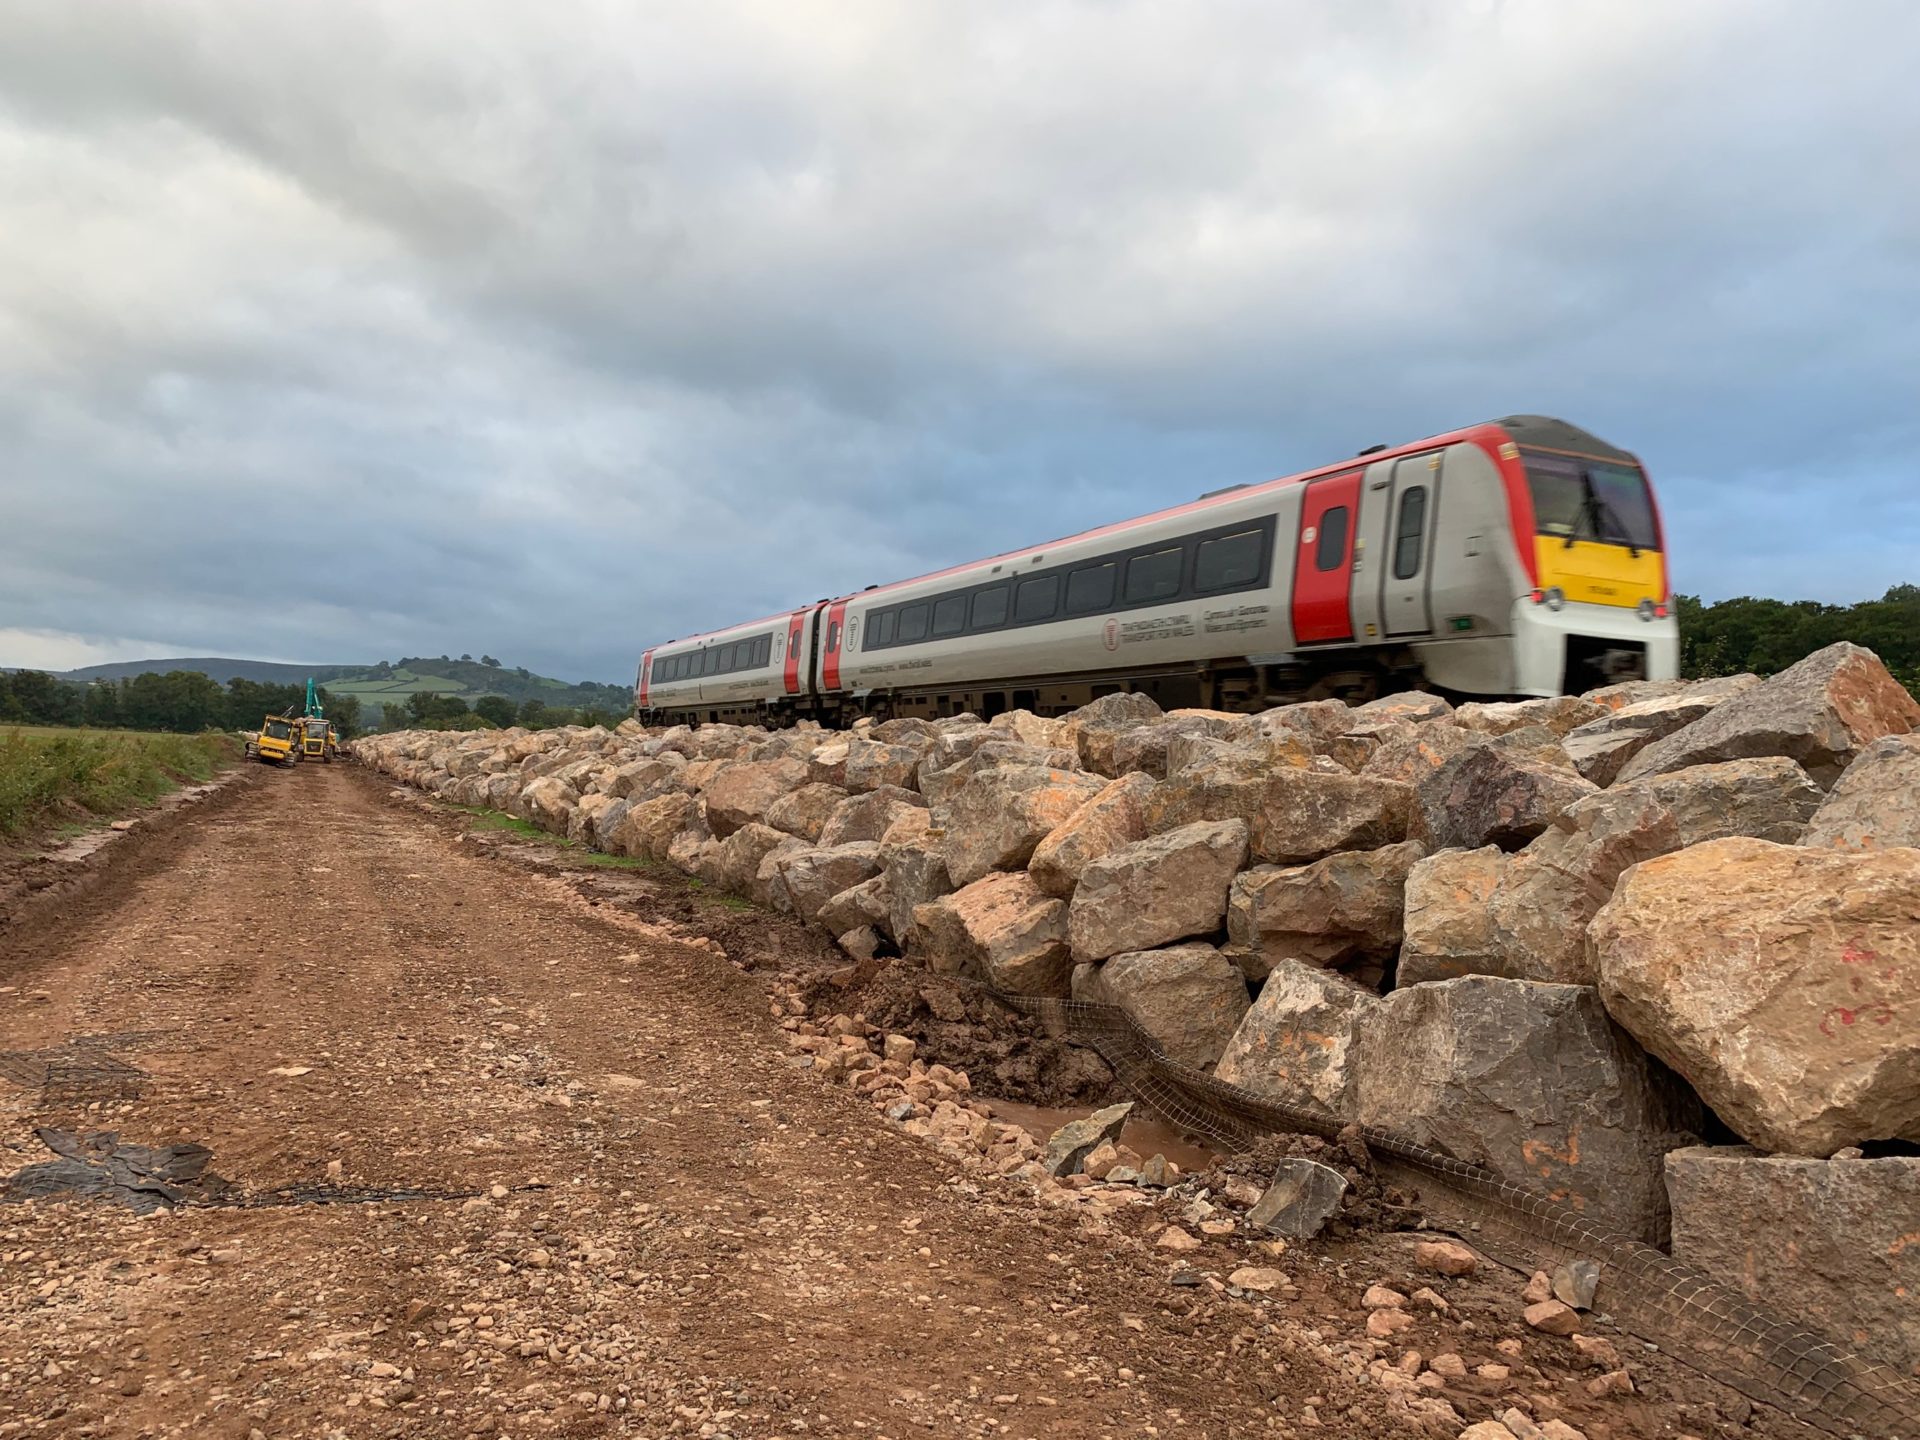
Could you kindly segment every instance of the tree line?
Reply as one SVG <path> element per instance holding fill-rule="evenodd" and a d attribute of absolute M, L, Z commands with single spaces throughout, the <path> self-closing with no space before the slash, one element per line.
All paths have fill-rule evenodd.
<path fill-rule="evenodd" d="M 517 704 L 505 696 L 487 695 L 469 702 L 459 696 L 420 691 L 412 693 L 404 706 L 386 706 L 378 728 L 389 731 L 407 728 L 470 730 L 519 726 L 529 729 L 553 728 L 570 724 L 616 726 L 627 714 L 591 706 L 576 708 L 553 706 L 532 697 Z"/>
<path fill-rule="evenodd" d="M 1902 584 L 1891 587 L 1881 598 L 1848 605 L 1829 605 L 1811 601 L 1788 601 L 1742 596 L 1704 605 L 1697 597 L 1682 595 L 1675 597 L 1682 644 L 1682 675 L 1691 679 L 1744 673 L 1772 674 L 1837 641 L 1851 641 L 1875 651 L 1890 670 L 1915 696 L 1920 696 L 1920 585 Z"/>
<path fill-rule="evenodd" d="M 70 682 L 44 672 L 23 670 L 0 675 L 0 723 L 76 726 L 184 733 L 212 730 L 241 731 L 257 729 L 265 715 L 304 710 L 305 686 L 297 683 L 275 684 L 236 678 L 223 686 L 198 671 L 149 672 L 116 681 Z M 357 696 L 333 696 L 323 687 L 318 692 L 326 717 L 350 737 L 361 725 L 361 707 Z"/>

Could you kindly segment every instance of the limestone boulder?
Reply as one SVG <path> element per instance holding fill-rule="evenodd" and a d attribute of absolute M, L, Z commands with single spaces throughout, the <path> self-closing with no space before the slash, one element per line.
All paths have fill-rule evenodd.
<path fill-rule="evenodd" d="M 913 789 L 925 754 L 932 748 L 932 736 L 908 736 L 912 743 L 890 743 L 856 739 L 851 741 L 844 769 L 844 788 L 855 794 L 876 791 L 885 788 Z"/>
<path fill-rule="evenodd" d="M 944 856 L 949 875 L 956 886 L 965 886 L 995 870 L 1023 870 L 1041 841 L 1104 788 L 1106 781 L 1087 773 L 1020 765 L 977 770 L 934 808 L 933 825 L 944 832 Z"/>
<path fill-rule="evenodd" d="M 1477 973 L 1573 984 L 1597 984 L 1586 943 L 1586 927 L 1612 895 L 1619 876 L 1636 863 L 1713 839 L 1745 835 L 1789 844 L 1800 837 L 1822 794 L 1794 761 L 1773 757 L 1697 767 L 1630 783 L 1591 795 L 1557 817 L 1542 835 L 1511 858 L 1483 851 L 1442 853 L 1409 884 L 1407 930 L 1398 973 L 1401 985 Z"/>
<path fill-rule="evenodd" d="M 1088 864 L 1146 836 L 1144 802 L 1156 783 L 1147 774 L 1135 772 L 1112 781 L 1045 837 L 1035 850 L 1027 868 L 1040 889 L 1059 898 L 1070 898 Z"/>
<path fill-rule="evenodd" d="M 1893 847 L 1920 847 L 1920 733 L 1884 737 L 1871 743 L 1850 763 L 1814 817 L 1804 837 L 1804 844 L 1854 850 L 1869 850 Z"/>
<path fill-rule="evenodd" d="M 1449 720 L 1455 707 L 1442 696 L 1420 691 L 1408 691 L 1385 696 L 1353 708 L 1349 729 L 1382 722 L 1410 722 L 1415 724 Z"/>
<path fill-rule="evenodd" d="M 683 792 L 675 791 L 648 801 L 632 804 L 617 825 L 610 827 L 604 837 L 609 851 L 631 857 L 665 861 L 673 837 L 698 819 L 703 829 L 705 820 L 699 819 L 700 801 Z"/>
<path fill-rule="evenodd" d="M 1647 700 L 1663 698 L 1684 691 L 1691 682 L 1678 679 L 1666 680 L 1633 680 L 1611 683 L 1583 693 L 1582 698 L 1612 711 Z"/>
<path fill-rule="evenodd" d="M 1920 1374 L 1920 1246 L 1914 1234 L 1920 1211 L 1920 1156 L 1821 1160 L 1761 1153 L 1745 1147 L 1692 1147 L 1668 1154 L 1665 1173 L 1672 1212 L 1672 1255 L 1767 1308 L 1789 1308 L 1795 1319 L 1825 1333 L 1843 1347 L 1876 1359 L 1907 1375 Z"/>
<path fill-rule="evenodd" d="M 1064 717 L 1061 729 L 1061 744 L 1077 753 L 1082 768 L 1113 779 L 1121 772 L 1115 769 L 1114 745 L 1120 735 L 1142 724 L 1160 721 L 1163 714 L 1161 707 L 1149 697 L 1137 693 L 1121 692 L 1100 697 Z"/>
<path fill-rule="evenodd" d="M 701 791 L 709 823 L 716 837 L 722 839 L 748 823 L 764 822 L 771 807 L 807 781 L 808 769 L 806 762 L 787 758 L 763 762 L 743 761 L 727 765 L 709 778 Z"/>
<path fill-rule="evenodd" d="M 602 783 L 603 789 L 612 796 L 637 802 L 657 797 L 676 786 L 678 774 L 686 763 L 683 757 L 671 753 L 659 757 L 638 759 L 615 767 Z"/>
<path fill-rule="evenodd" d="M 1565 751 L 1579 773 L 1602 787 L 1614 783 L 1627 763 L 1643 749 L 1704 717 L 1719 705 L 1757 684 L 1757 677 L 1741 676 L 1683 686 L 1673 691 L 1608 708 L 1604 715 L 1569 732 L 1564 739 Z"/>
<path fill-rule="evenodd" d="M 578 797 L 573 788 L 565 782 L 552 776 L 540 776 L 522 788 L 515 802 L 516 813 L 549 833 L 565 836 Z"/>
<path fill-rule="evenodd" d="M 1711 841 L 1629 869 L 1589 930 L 1589 944 L 1609 1011 L 1649 1050 L 1691 1083 L 1717 1115 L 1745 1139 L 1772 1151 L 1819 1156 L 1871 1140 L 1920 1140 L 1920 1009 L 1912 1001 L 1920 982 L 1920 850 L 1845 851 L 1737 838 Z"/>
<path fill-rule="evenodd" d="M 1515 702 L 1469 703 L 1458 707 L 1451 718 L 1453 723 L 1467 729 L 1497 735 L 1532 725 L 1543 725 L 1561 738 L 1580 726 L 1598 719 L 1606 713 L 1606 706 L 1573 695 Z"/>
<path fill-rule="evenodd" d="M 1215 1064 L 1249 1008 L 1247 988 L 1239 970 L 1212 945 L 1196 942 L 1160 949 L 1117 954 L 1099 965 L 1082 964 L 1073 968 L 1072 998 L 1119 1006 L 1147 1032 L 1156 1046 L 1173 1060 L 1202 1070 Z"/>
<path fill-rule="evenodd" d="M 1254 1001 L 1229 1040 L 1215 1070 L 1216 1077 L 1276 1103 L 1298 1107 L 1348 1123 L 1352 1119 L 1355 1076 L 1352 1064 L 1356 1034 L 1365 1016 L 1380 1004 L 1378 997 L 1341 976 L 1290 958 L 1275 961 Z"/>
<path fill-rule="evenodd" d="M 1240 742 L 1266 742 L 1296 740 L 1314 754 L 1328 754 L 1335 738 L 1355 724 L 1355 711 L 1342 700 L 1330 699 L 1289 704 L 1239 718 L 1228 732 L 1227 738 Z"/>
<path fill-rule="evenodd" d="M 1083 871 L 1071 902 L 1070 927 L 1074 959 L 1094 962 L 1125 951 L 1148 951 L 1186 937 L 1211 933 L 1221 927 L 1233 878 L 1247 859 L 1247 825 L 1238 819 L 1197 822 L 1136 841 L 1091 861 Z"/>
<path fill-rule="evenodd" d="M 1367 851 L 1343 852 L 1301 867 L 1260 866 L 1238 875 L 1232 882 L 1226 918 L 1231 951 L 1251 980 L 1262 980 L 1276 963 L 1289 957 L 1325 967 L 1390 959 L 1401 945 L 1407 876 L 1425 852 L 1417 842 L 1408 841 Z"/>
<path fill-rule="evenodd" d="M 1378 744 L 1372 747 L 1359 772 L 1363 776 L 1417 786 L 1470 746 L 1481 742 L 1481 734 L 1442 720 L 1433 720 L 1404 731 L 1381 732 Z"/>
<path fill-rule="evenodd" d="M 581 797 L 568 821 L 567 838 L 573 843 L 591 848 L 600 848 L 600 826 L 605 822 L 610 829 L 618 824 L 630 804 L 603 792 L 594 792 Z"/>
<path fill-rule="evenodd" d="M 906 811 L 926 808 L 926 802 L 918 793 L 893 786 L 883 786 L 850 796 L 837 807 L 821 831 L 819 843 L 826 847 L 860 840 L 880 841 L 895 821 Z"/>
<path fill-rule="evenodd" d="M 779 871 L 796 915 L 804 921 L 812 923 L 827 902 L 842 891 L 872 877 L 879 872 L 878 841 L 849 842 L 835 847 L 813 847 L 786 855 L 779 863 Z"/>
<path fill-rule="evenodd" d="M 1071 968 L 1065 903 L 1040 891 L 1026 874 L 992 873 L 943 897 L 916 907 L 914 920 L 929 968 L 936 973 L 980 979 L 997 990 L 1020 995 L 1066 996 Z"/>
<path fill-rule="evenodd" d="M 917 782 L 919 790 L 931 806 L 939 806 L 948 800 L 975 776 L 1003 768 L 1020 766 L 1071 771 L 1079 768 L 1078 758 L 1073 752 L 1062 749 L 1042 749 L 1004 738 L 994 738 L 982 743 L 972 753 L 950 765 L 936 768 L 931 762 L 923 765 Z"/>
<path fill-rule="evenodd" d="M 1715 708 L 1707 715 L 1642 750 L 1623 767 L 1620 779 L 1631 779 L 1705 763 L 1779 754 L 1796 760 L 1820 785 L 1831 786 L 1862 749 L 1884 736 L 1906 734 L 1920 726 L 1920 705 L 1888 672 L 1871 650 L 1845 642 L 1831 645 Z"/>
<path fill-rule="evenodd" d="M 811 781 L 788 793 L 768 807 L 766 823 L 784 832 L 817 844 L 828 821 L 841 803 L 848 798 L 847 792 L 839 786 Z"/>
<path fill-rule="evenodd" d="M 845 791 L 846 787 L 846 766 L 855 741 L 850 737 L 837 737 L 815 747 L 807 757 L 809 782 L 830 785 Z"/>
<path fill-rule="evenodd" d="M 1214 738 L 1225 737 L 1238 718 L 1221 712 L 1202 710 L 1181 710 L 1172 712 L 1162 719 L 1121 732 L 1112 741 L 1112 768 L 1117 775 L 1139 772 L 1163 779 L 1169 768 L 1168 758 L 1173 741 L 1180 736 Z"/>
<path fill-rule="evenodd" d="M 790 857 L 814 848 L 806 841 L 794 836 L 786 836 L 780 843 L 769 850 L 760 862 L 748 895 L 755 903 L 782 914 L 793 914 L 795 908 L 782 871 L 783 863 Z"/>
<path fill-rule="evenodd" d="M 820 910 L 815 918 L 817 925 L 829 934 L 842 936 L 866 926 L 881 934 L 891 935 L 891 898 L 886 874 L 882 872 L 833 896 Z"/>
<path fill-rule="evenodd" d="M 1668 1230 L 1662 1159 L 1667 1151 L 1693 1142 L 1702 1121 L 1697 1103 L 1613 1024 L 1594 989 L 1475 975 L 1396 991 L 1383 998 L 1360 1026 L 1353 1058 L 1355 1118 L 1478 1164 L 1531 1191 L 1557 1197 L 1608 1229 L 1658 1243 Z"/>
<path fill-rule="evenodd" d="M 747 898 L 755 898 L 760 867 L 765 858 L 792 837 L 770 826 L 757 822 L 749 822 L 720 841 L 714 864 L 718 885 L 731 894 Z"/>
<path fill-rule="evenodd" d="M 1414 834 L 1431 850 L 1478 847 L 1489 843 L 1514 851 L 1544 831 L 1556 816 L 1599 788 L 1576 773 L 1524 752 L 1494 744 L 1470 745 L 1421 782 L 1418 791 L 1418 817 Z"/>
<path fill-rule="evenodd" d="M 1145 799 L 1148 831 L 1160 833 L 1199 821 L 1237 818 L 1247 823 L 1252 857 L 1269 864 L 1303 864 L 1339 851 L 1369 849 L 1406 840 L 1414 809 L 1414 792 L 1411 786 L 1360 776 L 1324 773 L 1274 761 L 1270 755 L 1235 749 L 1170 776 Z"/>
<path fill-rule="evenodd" d="M 1014 710 L 995 716 L 989 723 L 989 728 L 1019 743 L 1043 749 L 1074 748 L 1066 738 L 1063 719 L 1038 716 L 1027 710 Z"/>
<path fill-rule="evenodd" d="M 915 917 L 918 907 L 950 893 L 954 889 L 946 868 L 943 837 L 924 831 L 915 835 L 898 834 L 901 824 L 912 817 L 903 817 L 880 845 L 879 859 L 887 877 L 890 902 L 889 931 L 903 950 L 919 954 L 923 943 Z"/>

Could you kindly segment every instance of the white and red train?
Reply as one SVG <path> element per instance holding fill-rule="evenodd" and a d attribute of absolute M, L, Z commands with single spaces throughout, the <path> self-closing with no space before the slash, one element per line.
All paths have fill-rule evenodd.
<path fill-rule="evenodd" d="M 1062 713 L 1112 690 L 1142 691 L 1163 704 L 1243 710 L 1332 695 L 1353 699 L 1419 685 L 1471 696 L 1551 696 L 1624 678 L 1674 678 L 1679 656 L 1659 509 L 1636 458 L 1569 424 L 1543 416 L 1512 416 L 1263 483 L 1230 487 L 1176 508 L 650 648 L 640 660 L 636 713 L 651 720 L 846 723 L 860 716 Z"/>

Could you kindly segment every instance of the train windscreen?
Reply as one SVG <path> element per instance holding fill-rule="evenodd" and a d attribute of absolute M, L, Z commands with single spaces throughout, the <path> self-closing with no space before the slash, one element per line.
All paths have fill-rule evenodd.
<path fill-rule="evenodd" d="M 1659 549 L 1659 535 L 1648 485 L 1642 473 L 1632 466 L 1614 461 L 1522 450 L 1522 457 L 1533 501 L 1537 533 L 1573 541 L 1587 541 L 1650 550 Z"/>

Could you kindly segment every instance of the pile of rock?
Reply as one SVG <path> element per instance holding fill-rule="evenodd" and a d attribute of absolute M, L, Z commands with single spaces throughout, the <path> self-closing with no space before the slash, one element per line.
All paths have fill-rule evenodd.
<path fill-rule="evenodd" d="M 1669 1229 L 1669 1197 L 1760 1195 L 1812 1231 L 1845 1218 L 1823 1212 L 1837 1194 L 1910 1194 L 1914 1161 L 1863 1156 L 1850 1147 L 1920 1138 L 1920 708 L 1868 651 L 1841 643 L 1769 679 L 1625 683 L 1577 697 L 1455 707 L 1430 694 L 1292 705 L 1254 715 L 1162 710 L 1142 695 L 1113 694 L 1069 715 L 864 722 L 851 733 L 719 726 L 397 734 L 360 742 L 359 755 L 388 775 L 450 801 L 507 811 L 581 844 L 663 863 L 818 927 L 859 958 L 891 953 L 1013 993 L 1077 997 L 1124 1007 L 1170 1056 L 1262 1094 L 1404 1133 L 1559 1198 L 1615 1229 L 1660 1241 Z M 1673 1229 L 1684 1256 L 1749 1286 L 1777 1284 L 1747 1251 L 1757 1226 L 1679 1213 Z M 1724 1177 L 1811 1164 L 1848 1176 L 1843 1186 Z M 1704 1104 L 1755 1150 L 1688 1150 L 1706 1130 Z M 1918 1244 L 1888 1262 L 1887 1286 L 1920 1287 Z M 1920 1363 L 1920 1323 L 1908 1318 L 1880 1339 Z"/>

